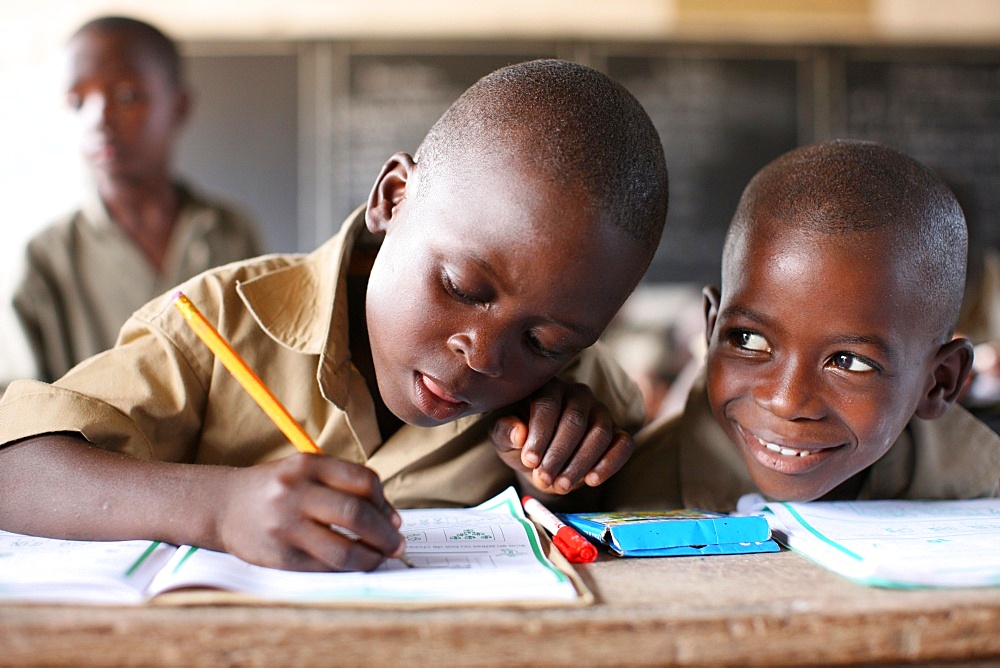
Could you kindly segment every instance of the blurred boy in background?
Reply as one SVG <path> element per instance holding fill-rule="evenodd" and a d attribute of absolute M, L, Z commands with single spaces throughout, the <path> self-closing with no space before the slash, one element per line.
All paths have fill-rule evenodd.
<path fill-rule="evenodd" d="M 171 167 L 176 142 L 190 111 L 190 98 L 176 45 L 157 28 L 132 18 L 108 16 L 91 20 L 76 31 L 67 44 L 65 97 L 77 125 L 80 149 L 92 180 L 92 190 L 79 209 L 40 232 L 29 243 L 12 300 L 14 323 L 5 323 L 4 338 L 27 342 L 32 360 L 13 360 L 0 368 L 0 388 L 25 373 L 46 381 L 55 380 L 79 362 L 112 346 L 122 324 L 137 308 L 174 285 L 209 268 L 264 252 L 257 230 L 244 215 L 229 207 L 206 199 L 175 178 Z"/>

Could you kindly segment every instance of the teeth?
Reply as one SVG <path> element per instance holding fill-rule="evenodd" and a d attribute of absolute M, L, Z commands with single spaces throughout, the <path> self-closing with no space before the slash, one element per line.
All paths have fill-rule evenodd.
<path fill-rule="evenodd" d="M 777 452 L 785 456 L 790 456 L 807 457 L 813 455 L 814 451 L 802 450 L 797 450 L 764 441 L 758 438 L 757 440 L 766 448 L 771 451 Z"/>

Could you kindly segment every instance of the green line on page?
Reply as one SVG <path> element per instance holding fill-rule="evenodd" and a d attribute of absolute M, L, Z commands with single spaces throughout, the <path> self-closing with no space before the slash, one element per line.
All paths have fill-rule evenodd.
<path fill-rule="evenodd" d="M 126 577 L 133 575 L 135 572 L 145 561 L 161 543 L 158 541 L 154 541 L 149 546 L 124 573 Z"/>
<path fill-rule="evenodd" d="M 793 508 L 787 503 L 780 503 L 804 528 L 820 540 L 856 560 L 863 561 L 863 557 L 855 553 L 844 546 L 832 540 L 815 529 Z"/>
<path fill-rule="evenodd" d="M 182 567 L 186 560 L 192 556 L 199 548 L 191 546 L 188 546 L 183 556 L 174 567 L 173 572 L 175 573 Z"/>

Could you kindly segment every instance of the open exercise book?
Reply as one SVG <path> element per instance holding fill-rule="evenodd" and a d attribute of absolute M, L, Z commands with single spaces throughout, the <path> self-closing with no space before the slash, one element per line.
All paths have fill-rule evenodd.
<path fill-rule="evenodd" d="M 918 501 L 908 500 L 811 502 L 807 503 L 767 503 L 773 533 L 779 541 L 835 572 L 865 584 L 890 587 L 963 587 L 1000 585 L 1000 498 L 950 501 Z"/>
<path fill-rule="evenodd" d="M 409 568 L 396 559 L 387 560 L 378 570 L 367 573 L 311 573 L 284 571 L 251 565 L 231 555 L 188 546 L 179 547 L 151 541 L 98 542 L 57 540 L 0 532 L 0 600 L 10 601 L 137 605 L 155 599 L 156 603 L 193 604 L 266 602 L 320 605 L 448 605 L 481 604 L 569 605 L 592 602 L 593 597 L 563 557 L 540 540 L 533 523 L 526 519 L 513 487 L 476 508 L 400 510 L 408 558 L 417 567 Z"/>

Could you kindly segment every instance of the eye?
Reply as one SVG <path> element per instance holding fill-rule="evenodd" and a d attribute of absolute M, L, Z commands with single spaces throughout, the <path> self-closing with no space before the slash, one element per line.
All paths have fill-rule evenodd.
<path fill-rule="evenodd" d="M 137 103 L 140 99 L 140 93 L 134 86 L 120 86 L 114 90 L 114 97 L 116 102 L 127 105 Z"/>
<path fill-rule="evenodd" d="M 75 92 L 67 93 L 66 99 L 66 103 L 68 108 L 73 111 L 79 111 L 82 106 L 82 96 Z"/>
<path fill-rule="evenodd" d="M 473 305 L 479 305 L 486 302 L 480 299 L 461 288 L 456 280 L 447 270 L 442 270 L 441 280 L 446 292 L 459 301 L 466 304 Z"/>
<path fill-rule="evenodd" d="M 750 351 L 759 352 L 771 352 L 771 347 L 766 338 L 759 334 L 748 330 L 736 330 L 729 334 L 728 338 L 731 344 L 739 348 Z"/>
<path fill-rule="evenodd" d="M 873 362 L 851 353 L 844 352 L 840 352 L 833 355 L 830 359 L 829 364 L 834 367 L 846 371 L 856 373 L 867 373 L 880 370 Z"/>
<path fill-rule="evenodd" d="M 563 353 L 546 347 L 533 332 L 528 331 L 525 336 L 527 345 L 531 351 L 537 355 L 546 359 L 557 361 L 563 357 Z"/>

